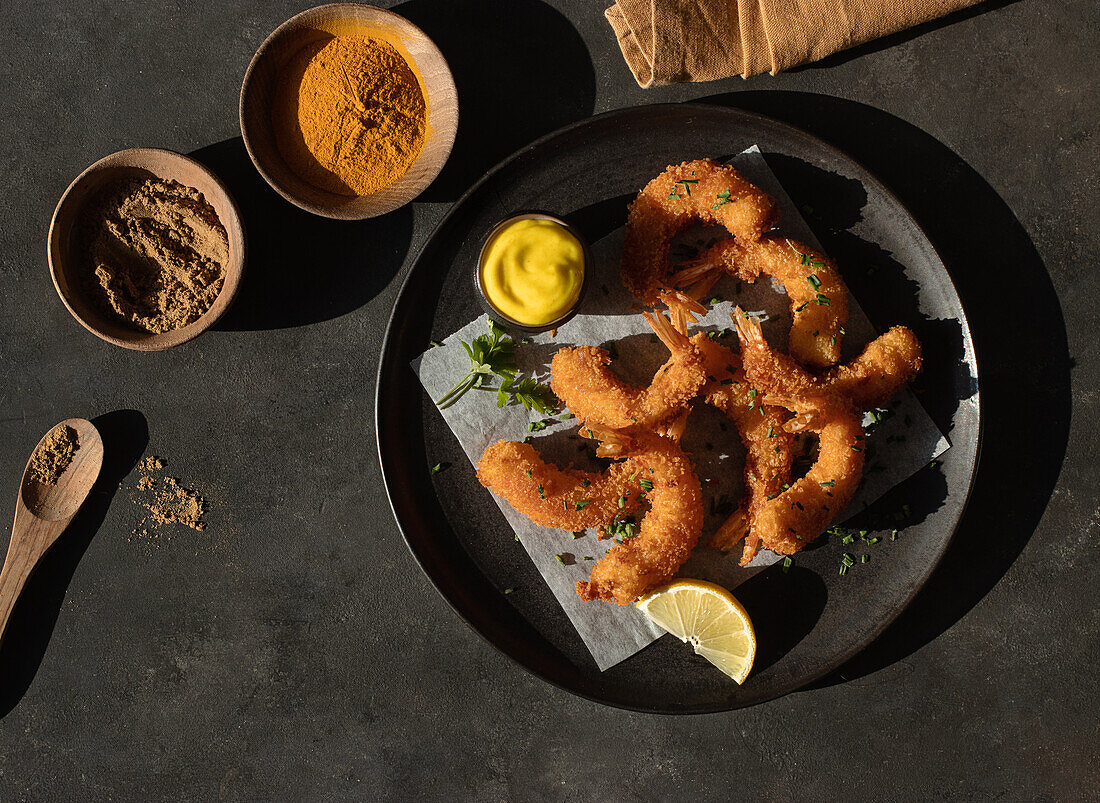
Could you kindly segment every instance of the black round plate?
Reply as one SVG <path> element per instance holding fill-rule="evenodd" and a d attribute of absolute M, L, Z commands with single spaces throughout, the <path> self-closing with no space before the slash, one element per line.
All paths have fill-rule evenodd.
<path fill-rule="evenodd" d="M 708 712 L 743 707 L 786 694 L 826 674 L 875 638 L 907 605 L 940 559 L 963 512 L 977 460 L 980 437 L 976 361 L 964 312 L 947 271 L 924 233 L 895 197 L 862 167 L 826 144 L 791 126 L 741 110 L 700 105 L 658 105 L 615 111 L 569 126 L 528 146 L 491 171 L 455 204 L 425 245 L 400 291 L 384 341 L 377 385 L 376 424 L 381 467 L 394 514 L 411 551 L 436 588 L 472 628 L 526 669 L 564 689 L 606 704 L 651 712 Z M 874 547 L 872 562 L 839 576 L 842 552 L 858 549 L 823 535 L 785 574 L 778 564 L 754 576 L 734 591 L 753 617 L 759 640 L 755 669 L 743 686 L 736 686 L 676 639 L 664 638 L 602 674 L 485 490 L 409 365 L 417 355 L 482 313 L 469 274 L 484 234 L 506 214 L 529 208 L 543 209 L 570 220 L 593 242 L 622 225 L 629 202 L 646 182 L 670 164 L 704 156 L 724 159 L 758 143 L 773 169 L 844 273 L 850 288 L 879 330 L 896 323 L 911 326 L 925 345 L 925 370 L 916 386 L 922 402 L 953 444 L 940 465 L 923 470 L 875 504 L 866 519 L 888 536 Z M 428 467 L 441 462 L 449 468 L 433 475 Z M 896 541 L 888 538 L 891 526 L 903 528 Z"/>

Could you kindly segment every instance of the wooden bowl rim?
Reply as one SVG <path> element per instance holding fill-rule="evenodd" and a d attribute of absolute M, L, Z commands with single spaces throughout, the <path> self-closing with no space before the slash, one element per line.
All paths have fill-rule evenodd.
<path fill-rule="evenodd" d="M 120 150 L 103 157 L 87 167 L 69 184 L 59 199 L 52 216 L 47 239 L 47 257 L 52 282 L 64 306 L 83 327 L 105 341 L 124 348 L 140 351 L 159 351 L 190 341 L 211 327 L 228 309 L 238 290 L 246 262 L 246 240 L 237 204 L 224 183 L 214 172 L 193 158 L 171 150 L 151 147 L 138 147 Z M 144 169 L 163 179 L 180 180 L 169 168 L 174 164 L 184 163 L 199 171 L 209 180 L 221 197 L 213 200 L 223 204 L 228 211 L 228 216 L 218 215 L 219 221 L 225 229 L 231 248 L 221 290 L 209 309 L 195 321 L 181 328 L 161 333 L 144 333 L 135 329 L 133 337 L 120 337 L 103 330 L 96 321 L 87 319 L 71 303 L 59 279 L 59 274 L 64 272 L 65 255 L 59 241 L 58 220 L 77 188 L 86 183 L 90 176 L 108 169 Z M 235 243 L 238 247 L 234 255 L 232 247 Z M 215 205 L 208 197 L 206 202 Z"/>
<path fill-rule="evenodd" d="M 418 26 L 403 16 L 392 11 L 365 3 L 342 2 L 318 5 L 297 13 L 275 28 L 264 40 L 254 54 L 245 72 L 239 97 L 239 123 L 244 145 L 255 167 L 271 188 L 292 204 L 315 215 L 338 220 L 363 220 L 389 213 L 410 203 L 430 185 L 443 169 L 452 151 L 458 125 L 458 95 L 450 65 L 434 41 Z M 246 101 L 258 66 L 279 39 L 314 19 L 326 14 L 349 21 L 363 21 L 358 15 L 376 16 L 380 27 L 388 27 L 399 35 L 402 27 L 423 38 L 426 48 L 432 52 L 443 67 L 436 97 L 453 100 L 453 122 L 444 129 L 437 129 L 437 136 L 444 137 L 445 147 L 439 151 L 438 162 L 419 181 L 410 197 L 391 206 L 381 206 L 375 210 L 366 211 L 349 208 L 349 197 L 326 192 L 316 187 L 319 193 L 339 200 L 342 205 L 330 207 L 317 204 L 303 198 L 284 186 L 265 168 L 264 159 L 253 145 L 249 132 L 250 124 L 246 117 Z M 387 189 L 399 186 L 407 174 Z M 424 90 L 429 104 L 428 87 L 425 81 Z M 423 152 L 413 164 L 423 157 Z"/>

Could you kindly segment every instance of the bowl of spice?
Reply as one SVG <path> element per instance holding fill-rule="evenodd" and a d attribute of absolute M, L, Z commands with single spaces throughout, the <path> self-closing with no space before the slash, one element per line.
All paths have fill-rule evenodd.
<path fill-rule="evenodd" d="M 48 240 L 48 258 L 53 283 L 65 306 L 84 327 L 108 342 L 131 349 L 146 351 L 160 350 L 186 342 L 206 330 L 225 312 L 237 291 L 245 260 L 245 241 L 236 205 L 219 179 L 197 161 L 169 150 L 138 148 L 118 152 L 96 162 L 73 181 L 60 199 L 51 223 Z"/>
<path fill-rule="evenodd" d="M 457 128 L 458 110 L 457 93 L 449 67 L 437 47 L 420 29 L 396 13 L 351 2 L 319 6 L 296 15 L 275 30 L 258 49 L 245 73 L 240 99 L 240 122 L 244 143 L 258 171 L 283 198 L 312 213 L 334 219 L 357 220 L 385 214 L 410 202 L 436 178 L 450 154 Z"/>

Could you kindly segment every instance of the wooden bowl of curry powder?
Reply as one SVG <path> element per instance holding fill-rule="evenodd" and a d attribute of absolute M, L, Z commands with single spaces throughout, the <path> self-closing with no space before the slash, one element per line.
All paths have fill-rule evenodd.
<path fill-rule="evenodd" d="M 240 97 L 240 121 L 243 141 L 258 171 L 279 194 L 302 209 L 330 219 L 357 220 L 378 216 L 403 206 L 422 192 L 442 170 L 453 145 L 458 119 L 457 91 L 449 68 L 438 48 L 419 28 L 397 14 L 368 5 L 340 3 L 316 7 L 301 13 L 279 26 L 262 44 L 246 70 Z"/>
<path fill-rule="evenodd" d="M 182 154 L 158 148 L 134 148 L 113 153 L 90 166 L 71 183 L 59 201 L 51 221 L 47 244 L 48 262 L 55 289 L 74 318 L 89 331 L 112 344 L 139 351 L 158 351 L 187 342 L 211 327 L 229 307 L 239 287 L 245 264 L 245 238 L 236 204 L 219 178 L 202 164 Z"/>

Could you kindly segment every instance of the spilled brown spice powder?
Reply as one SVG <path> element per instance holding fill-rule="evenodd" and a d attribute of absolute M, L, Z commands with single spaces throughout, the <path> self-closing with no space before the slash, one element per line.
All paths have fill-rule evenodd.
<path fill-rule="evenodd" d="M 202 519 L 207 507 L 206 500 L 194 490 L 183 486 L 175 477 L 155 475 L 167 465 L 167 461 L 160 457 L 150 456 L 142 460 L 139 467 L 143 473 L 137 484 L 137 490 L 147 492 L 146 498 L 135 498 L 136 502 L 148 510 L 148 514 L 132 533 L 138 536 L 155 536 L 157 527 L 168 524 L 181 524 L 198 531 L 205 530 L 206 524 Z"/>
<path fill-rule="evenodd" d="M 77 431 L 65 424 L 59 424 L 50 431 L 32 456 L 28 471 L 30 478 L 44 485 L 54 485 L 71 463 L 80 443 Z"/>

